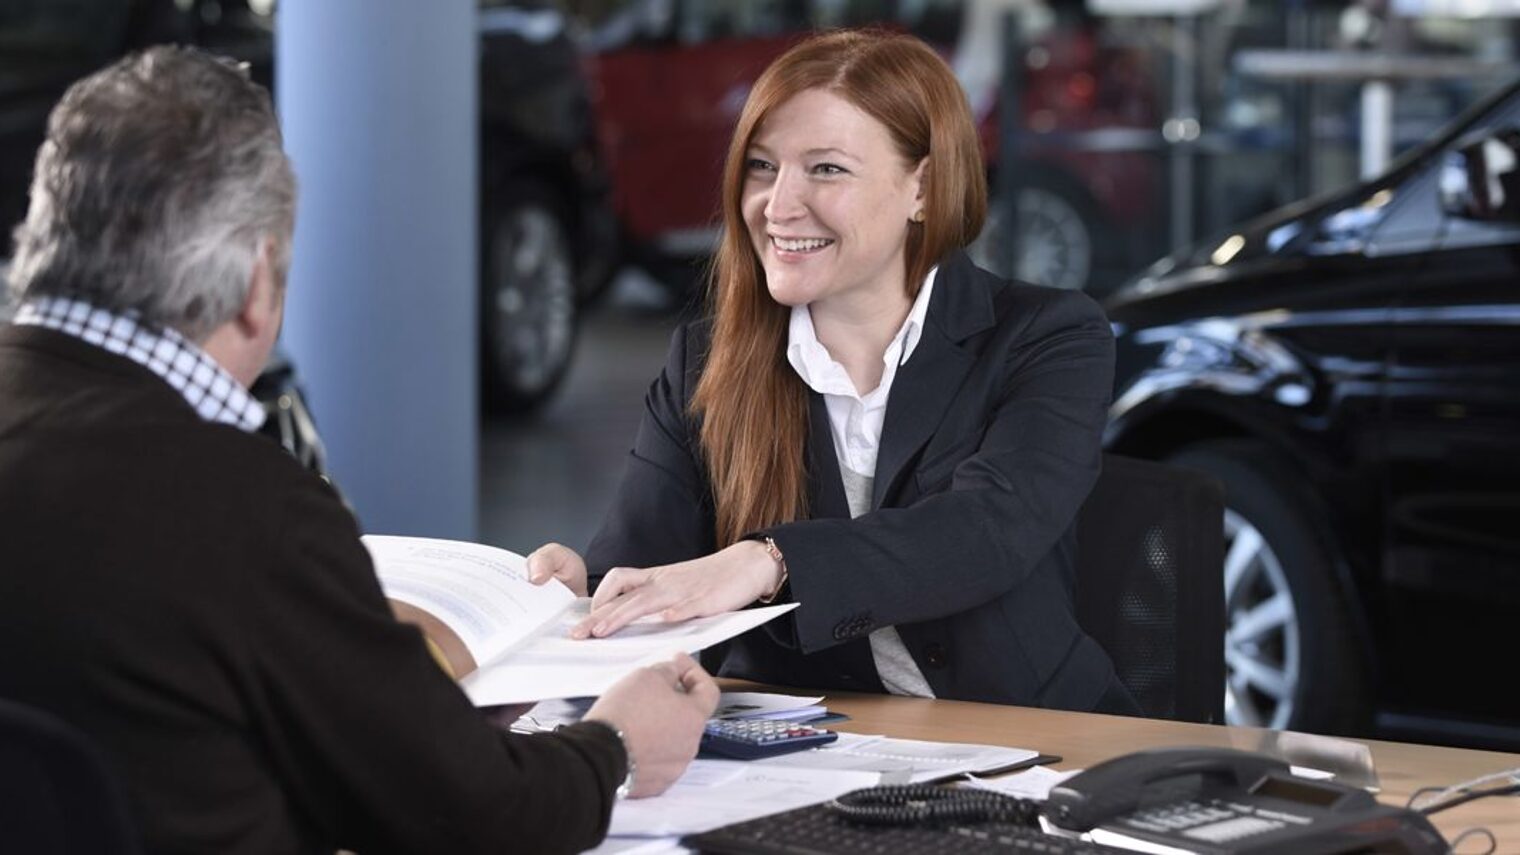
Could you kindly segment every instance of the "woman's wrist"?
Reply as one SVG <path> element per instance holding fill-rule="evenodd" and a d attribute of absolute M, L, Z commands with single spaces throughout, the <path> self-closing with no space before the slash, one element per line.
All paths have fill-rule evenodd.
<path fill-rule="evenodd" d="M 767 577 L 769 584 L 763 587 L 757 599 L 761 604 L 770 604 L 778 597 L 788 578 L 788 573 L 785 559 L 779 548 L 771 537 L 765 536 L 755 541 L 761 546 L 771 571 Z"/>

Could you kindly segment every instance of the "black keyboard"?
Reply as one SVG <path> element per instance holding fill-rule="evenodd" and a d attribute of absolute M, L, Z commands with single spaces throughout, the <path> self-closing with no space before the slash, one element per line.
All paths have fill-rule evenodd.
<path fill-rule="evenodd" d="M 955 855 L 989 853 L 1043 853 L 1050 855 L 1108 855 L 1126 850 L 1046 834 L 1031 826 L 995 822 L 940 827 L 859 825 L 846 821 L 821 804 L 734 824 L 682 839 L 683 844 L 698 851 L 718 855 L 833 855 L 918 853 Z"/>

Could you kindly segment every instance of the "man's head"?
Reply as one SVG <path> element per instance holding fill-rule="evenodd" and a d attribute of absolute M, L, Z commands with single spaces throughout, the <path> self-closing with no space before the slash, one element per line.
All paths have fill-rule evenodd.
<path fill-rule="evenodd" d="M 46 138 L 38 154 L 27 218 L 17 227 L 10 285 L 19 299 L 53 295 L 80 299 L 116 313 L 133 312 L 148 326 L 173 328 L 204 346 L 240 380 L 251 382 L 268 354 L 252 352 L 272 344 L 278 325 L 294 221 L 295 183 L 269 97 L 239 66 L 192 49 L 158 46 L 126 58 L 73 85 L 51 114 Z"/>

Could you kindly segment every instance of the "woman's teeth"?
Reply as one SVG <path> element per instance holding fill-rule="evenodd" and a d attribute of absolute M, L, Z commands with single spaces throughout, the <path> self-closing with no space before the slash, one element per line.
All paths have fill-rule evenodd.
<path fill-rule="evenodd" d="M 772 237 L 773 242 L 776 247 L 786 252 L 808 252 L 823 248 L 833 243 L 830 239 L 813 238 L 809 239 L 787 239 Z"/>

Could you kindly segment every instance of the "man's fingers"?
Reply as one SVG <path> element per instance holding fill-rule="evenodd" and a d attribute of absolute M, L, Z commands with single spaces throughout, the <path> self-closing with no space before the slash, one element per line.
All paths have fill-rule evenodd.
<path fill-rule="evenodd" d="M 715 681 L 701 668 L 683 677 L 682 683 L 686 690 L 698 704 L 704 718 L 709 717 L 716 708 L 721 698 L 721 692 Z"/>
<path fill-rule="evenodd" d="M 705 710 L 705 714 L 710 714 L 718 702 L 720 693 L 716 683 L 694 658 L 684 653 L 678 653 L 672 659 L 670 663 L 677 672 L 678 685 L 695 699 Z"/>

